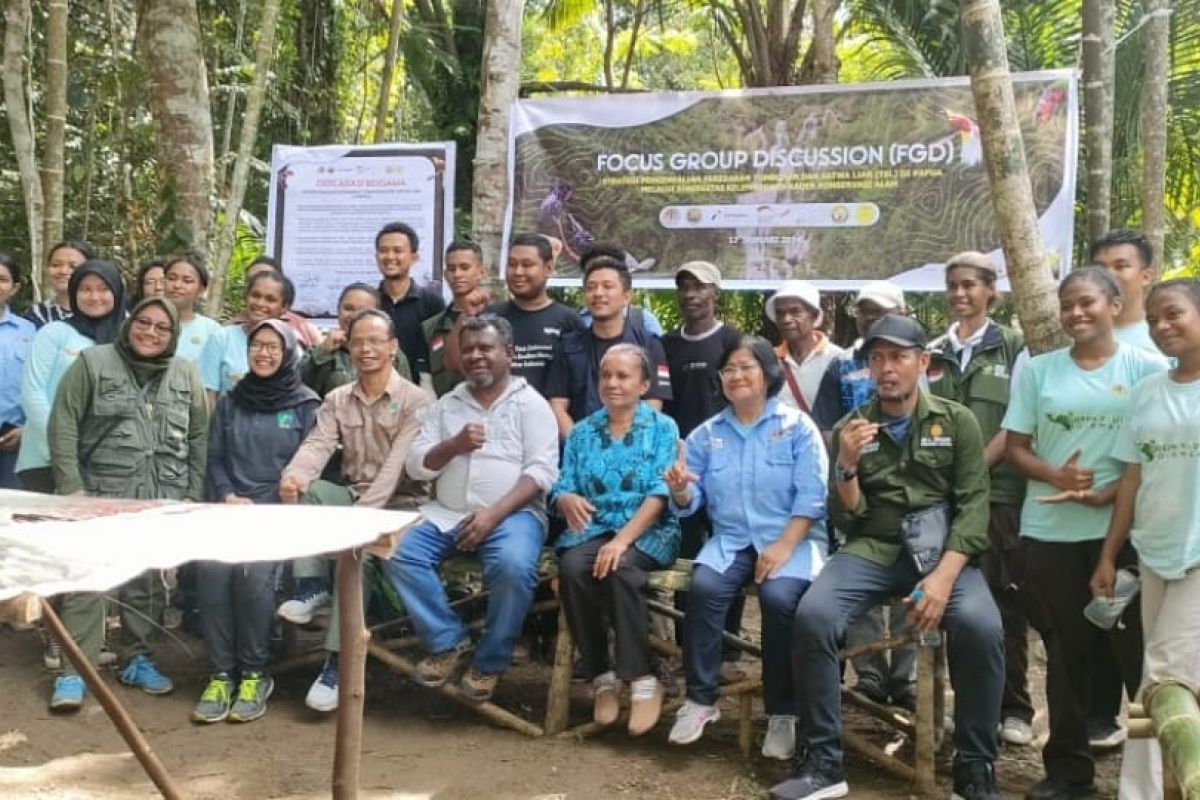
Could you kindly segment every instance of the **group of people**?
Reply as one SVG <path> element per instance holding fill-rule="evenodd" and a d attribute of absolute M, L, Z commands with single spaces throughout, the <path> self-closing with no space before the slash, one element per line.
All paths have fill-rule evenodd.
<path fill-rule="evenodd" d="M 301 503 L 405 509 L 421 514 L 377 572 L 408 613 L 428 654 L 417 666 L 417 681 L 435 687 L 454 679 L 469 698 L 488 700 L 509 664 L 537 585 L 539 556 L 548 541 L 557 555 L 560 597 L 599 724 L 616 724 L 627 689 L 629 734 L 644 735 L 660 721 L 664 692 L 650 647 L 648 577 L 683 556 L 694 561 L 681 635 L 687 694 L 668 735 L 672 744 L 693 744 L 720 715 L 718 688 L 728 667 L 722 633 L 739 631 L 744 590 L 754 584 L 761 611 L 766 757 L 802 760 L 772 797 L 809 800 L 847 795 L 841 738 L 841 647 L 891 634 L 946 646 L 954 694 L 954 794 L 966 800 L 998 798 L 994 773 L 999 739 L 1018 745 L 1033 741 L 1025 640 L 1031 624 L 1047 644 L 1049 737 L 1042 752 L 1046 776 L 1026 795 L 1033 800 L 1088 797 L 1094 790 L 1092 744 L 1121 744 L 1120 699 L 1166 678 L 1197 684 L 1200 436 L 1200 282 L 1152 283 L 1152 254 L 1143 236 L 1119 230 L 1094 243 L 1091 266 L 1071 272 L 1059 287 L 1060 320 L 1071 346 L 1031 357 L 1019 332 L 992 319 L 999 273 L 988 256 L 968 251 L 947 260 L 948 331 L 932 341 L 908 311 L 902 290 L 885 280 L 867 283 L 852 302 L 860 338 L 844 351 L 825 335 L 822 295 L 806 281 L 785 281 L 764 306 L 781 343 L 739 332 L 717 319 L 721 272 L 710 262 L 683 263 L 675 275 L 682 326 L 666 334 L 649 310 L 632 305 L 632 280 L 620 249 L 599 247 L 582 255 L 584 316 L 547 295 L 555 260 L 551 239 L 533 233 L 512 236 L 504 275 L 508 300 L 493 304 L 480 248 L 454 241 L 444 254 L 450 302 L 410 276 L 421 251 L 413 228 L 394 222 L 375 237 L 380 285 L 351 284 L 340 294 L 337 325 L 323 335 L 291 310 L 295 290 L 276 262 L 264 258 L 247 273 L 243 314 L 223 327 L 197 311 L 209 276 L 199 259 L 184 256 L 145 265 L 127 302 L 120 274 L 81 243 L 58 244 L 49 257 L 55 295 L 21 319 L 7 305 L 22 277 L 15 261 L 0 259 L 0 478 L 38 492 L 231 503 Z M 201 562 L 192 576 L 212 674 L 192 715 L 197 722 L 250 721 L 264 715 L 273 685 L 268 669 L 274 616 L 305 624 L 326 607 L 335 614 L 329 561 L 316 557 L 285 564 Z M 119 588 L 121 681 L 155 695 L 173 690 L 153 659 L 154 636 L 166 602 L 161 577 L 149 572 Z M 460 552 L 478 554 L 489 595 L 482 634 L 474 641 L 440 583 L 440 564 Z M 853 661 L 858 691 L 881 703 L 913 705 L 912 646 Z M 78 593 L 57 599 L 64 622 L 90 660 L 99 661 L 105 642 L 104 597 Z M 1160 779 L 1151 743 L 1127 744 L 1121 797 L 1154 797 Z M 1084 618 L 1089 601 L 1113 597 L 1121 572 L 1140 569 L 1141 596 L 1108 631 Z M 337 708 L 337 625 L 330 622 L 325 645 L 330 653 L 305 702 L 321 712 Z M 68 663 L 55 682 L 52 709 L 79 709 L 85 687 Z M 293 593 L 275 606 L 285 565 Z"/>

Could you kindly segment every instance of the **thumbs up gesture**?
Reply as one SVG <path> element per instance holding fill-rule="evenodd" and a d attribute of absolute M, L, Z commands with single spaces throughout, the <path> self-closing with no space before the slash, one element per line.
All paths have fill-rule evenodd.
<path fill-rule="evenodd" d="M 668 488 L 677 504 L 686 505 L 691 499 L 690 483 L 699 481 L 698 477 L 688 469 L 686 462 L 686 444 L 681 439 L 678 443 L 678 454 L 676 462 L 665 471 L 663 476 Z"/>
<path fill-rule="evenodd" d="M 1081 451 L 1077 450 L 1066 460 L 1051 482 L 1059 490 L 1065 492 L 1086 490 L 1092 488 L 1094 479 L 1094 471 L 1079 466 L 1078 462 L 1081 456 Z"/>

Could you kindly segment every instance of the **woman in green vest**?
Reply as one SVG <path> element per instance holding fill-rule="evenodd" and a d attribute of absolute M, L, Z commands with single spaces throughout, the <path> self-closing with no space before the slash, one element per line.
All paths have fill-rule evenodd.
<path fill-rule="evenodd" d="M 1032 741 L 1033 708 L 1027 682 L 1027 642 L 1028 620 L 1016 589 L 1020 582 L 1019 547 L 1020 513 L 1026 482 L 1004 459 L 1005 434 L 1000 425 L 1008 405 L 1015 366 L 1027 359 L 1022 334 L 993 320 L 988 314 L 1000 298 L 996 289 L 997 269 L 987 254 L 965 251 L 948 260 L 946 270 L 946 299 L 952 321 L 948 331 L 930 345 L 929 385 L 933 394 L 965 404 L 977 418 L 986 442 L 985 457 L 990 469 L 991 484 L 989 530 L 991 545 L 980 563 L 1001 613 L 1005 635 L 1005 684 L 1001 712 L 1001 738 L 1010 744 L 1027 745 Z"/>
<path fill-rule="evenodd" d="M 149 298 L 138 304 L 122 326 L 115 342 L 83 350 L 61 380 L 49 421 L 51 461 L 59 494 L 135 499 L 203 500 L 208 416 L 205 391 L 193 364 L 173 357 L 180 332 L 174 304 L 164 298 Z M 150 656 L 165 604 L 164 586 L 158 571 L 149 571 L 120 586 L 121 648 L 126 667 L 120 674 L 121 682 L 153 694 L 168 694 L 174 685 L 158 671 Z M 103 637 L 104 597 L 99 593 L 65 595 L 60 613 L 69 632 L 93 664 L 97 661 Z M 65 665 L 64 674 L 56 679 L 51 710 L 77 710 L 84 700 L 84 684 L 71 666 Z"/>

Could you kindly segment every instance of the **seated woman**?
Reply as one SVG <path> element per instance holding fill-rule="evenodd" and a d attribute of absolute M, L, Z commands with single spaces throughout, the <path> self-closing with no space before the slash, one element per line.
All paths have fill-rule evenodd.
<path fill-rule="evenodd" d="M 762 751 L 765 757 L 789 760 L 795 751 L 795 703 L 791 670 L 792 625 L 796 606 L 827 557 L 826 508 L 828 462 L 819 431 L 808 415 L 777 400 L 784 383 L 783 369 L 770 344 L 760 337 L 746 336 L 721 355 L 718 372 L 728 407 L 693 431 L 686 441 L 686 460 L 672 466 L 665 475 L 674 508 L 684 517 L 706 507 L 714 532 L 695 560 L 683 641 L 687 696 L 669 736 L 673 744 L 690 744 L 700 739 L 706 726 L 721 717 L 717 703 L 724 622 L 729 608 L 751 581 L 756 584 L 762 619 L 764 705 L 770 720 Z"/>
<path fill-rule="evenodd" d="M 210 501 L 236 504 L 279 503 L 279 476 L 315 423 L 320 398 L 300 381 L 298 342 L 289 327 L 280 320 L 267 319 L 253 327 L 248 342 L 248 373 L 229 393 L 218 399 L 209 433 L 206 487 Z M 234 563 L 205 561 L 196 565 L 201 629 L 213 667 L 209 682 L 191 716 L 195 722 L 249 722 L 265 715 L 274 680 L 265 674 L 275 607 L 277 562 Z"/>
<path fill-rule="evenodd" d="M 651 668 L 648 610 L 645 593 L 649 571 L 669 566 L 677 555 L 680 534 L 677 521 L 666 505 L 668 492 L 663 476 L 679 449 L 676 423 L 641 400 L 653 380 L 648 355 L 634 344 L 619 344 L 609 348 L 600 361 L 599 385 L 603 408 L 577 423 L 567 440 L 560 477 L 551 494 L 551 502 L 569 526 L 557 540 L 561 599 L 566 618 L 588 677 L 594 682 L 594 721 L 607 725 L 618 719 L 620 680 L 631 684 L 630 735 L 646 734 L 656 723 L 661 711 L 663 691 Z M 606 612 L 615 632 L 616 670 L 610 668 L 608 653 L 608 637 L 603 620 Z"/>

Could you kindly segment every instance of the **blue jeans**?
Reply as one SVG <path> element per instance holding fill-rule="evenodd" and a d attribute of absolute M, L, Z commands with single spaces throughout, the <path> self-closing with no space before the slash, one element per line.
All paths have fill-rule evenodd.
<path fill-rule="evenodd" d="M 15 449 L 14 451 L 0 451 L 0 488 L 5 489 L 21 489 L 22 485 L 16 475 L 15 468 L 18 453 Z"/>
<path fill-rule="evenodd" d="M 537 565 L 545 530 L 538 516 L 527 510 L 521 510 L 506 518 L 483 540 L 476 552 L 483 565 L 484 583 L 489 592 L 485 627 L 474 653 L 474 667 L 484 674 L 500 674 L 510 666 L 513 646 L 530 606 L 537 581 Z M 438 570 L 445 560 L 462 552 L 457 549 L 454 532 L 442 532 L 425 520 L 410 530 L 402 537 L 394 555 L 385 563 L 386 574 L 400 596 L 423 643 L 431 653 L 445 652 L 469 640 L 467 628 L 449 604 Z"/>
<path fill-rule="evenodd" d="M 841 551 L 833 556 L 800 602 L 796 613 L 793 652 L 801 726 L 807 737 L 810 756 L 824 762 L 842 763 L 839 647 L 849 621 L 882 601 L 911 592 L 919 577 L 909 558 L 903 556 L 887 567 Z M 1003 629 L 999 613 L 985 580 L 977 567 L 966 566 L 956 580 L 941 623 L 946 639 L 951 682 L 955 692 L 955 741 L 957 762 L 995 762 L 997 733 L 1004 682 Z"/>
<path fill-rule="evenodd" d="M 683 648 L 688 698 L 701 705 L 714 705 L 717 701 L 722 648 L 722 636 L 729 608 L 741 597 L 744 587 L 753 580 L 758 554 L 752 546 L 741 550 L 723 574 L 698 563 L 693 570 L 687 614 L 684 624 Z M 776 577 L 765 581 L 757 587 L 762 620 L 762 668 L 765 708 L 769 715 L 795 715 L 795 697 L 791 659 L 794 614 L 801 598 L 810 585 L 808 580 Z"/>

